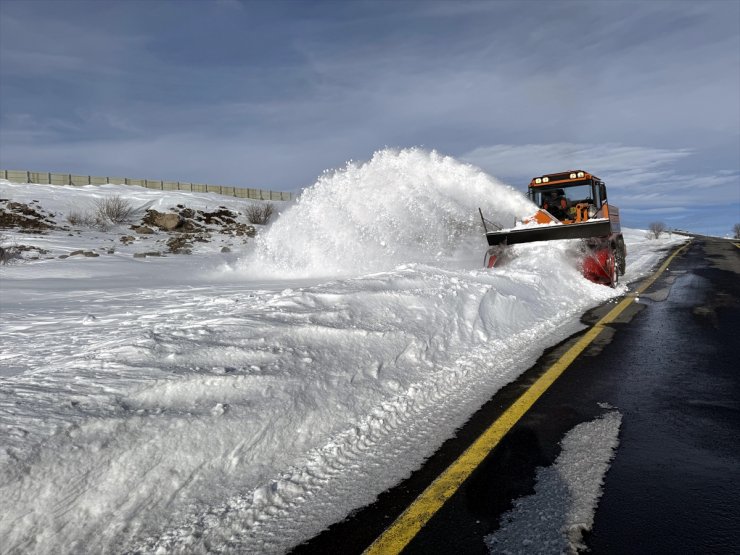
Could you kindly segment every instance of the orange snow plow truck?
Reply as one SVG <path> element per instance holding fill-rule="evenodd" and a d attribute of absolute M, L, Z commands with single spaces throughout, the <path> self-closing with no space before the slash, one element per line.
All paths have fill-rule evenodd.
<path fill-rule="evenodd" d="M 580 250 L 583 255 L 582 269 L 585 277 L 592 281 L 614 287 L 625 271 L 626 249 L 620 226 L 619 209 L 608 203 L 606 187 L 603 181 L 591 174 L 582 170 L 567 171 L 533 178 L 528 187 L 528 198 L 540 208 L 537 212 L 517 224 L 514 228 L 489 231 L 482 213 L 483 223 L 489 248 L 486 254 L 485 266 L 492 268 L 503 259 L 509 246 L 529 242 L 571 239 L 581 239 Z"/>

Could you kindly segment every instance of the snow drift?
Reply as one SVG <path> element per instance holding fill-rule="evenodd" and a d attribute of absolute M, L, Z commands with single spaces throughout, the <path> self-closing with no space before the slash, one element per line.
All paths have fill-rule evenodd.
<path fill-rule="evenodd" d="M 412 471 L 488 398 L 526 369 L 544 349 L 580 328 L 579 317 L 587 309 L 623 292 L 587 282 L 566 259 L 567 244 L 521 245 L 512 263 L 494 271 L 480 269 L 485 240 L 478 226 L 478 205 L 493 218 L 504 220 L 531 210 L 523 197 L 473 168 L 433 153 L 411 150 L 378 152 L 370 162 L 325 175 L 259 239 L 255 249 L 222 255 L 219 242 L 199 245 L 194 255 L 139 260 L 124 248 L 89 259 L 56 258 L 3 267 L 0 336 L 0 552 L 67 553 L 121 551 L 185 551 L 284 552 L 365 503 Z M 36 199 L 48 210 L 64 213 L 66 207 L 84 204 L 92 189 L 0 183 L 0 196 L 24 202 Z M 12 235 L 9 239 L 37 243 L 54 254 L 115 243 L 126 229 Z M 672 240 L 646 241 L 643 232 L 628 232 L 628 280 L 647 272 Z M 163 207 L 187 202 L 220 204 L 235 202 L 224 197 L 138 190 L 124 185 L 93 189 L 148 203 L 154 193 Z M 218 270 L 226 266 L 243 267 L 239 272 Z M 285 272 L 292 277 L 264 280 Z"/>

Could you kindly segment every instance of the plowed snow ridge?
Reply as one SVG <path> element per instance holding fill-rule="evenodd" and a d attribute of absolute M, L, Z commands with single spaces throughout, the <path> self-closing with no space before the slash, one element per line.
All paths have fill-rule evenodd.
<path fill-rule="evenodd" d="M 70 553 L 132 550 L 282 552 L 365 503 L 409 473 L 498 389 L 516 377 L 547 347 L 579 329 L 580 313 L 623 292 L 584 281 L 568 253 L 569 243 L 521 246 L 511 264 L 493 272 L 480 269 L 485 242 L 477 223 L 479 205 L 490 218 L 505 221 L 530 209 L 521 195 L 471 167 L 433 153 L 411 150 L 380 152 L 369 162 L 326 175 L 259 237 L 256 248 L 225 255 L 218 252 L 225 240 L 199 246 L 194 255 L 135 261 L 127 251 L 92 259 L 49 260 L 3 267 L 0 394 L 0 552 Z M 160 192 L 115 185 L 81 189 L 0 182 L 0 196 L 23 202 L 38 200 L 45 209 L 63 214 L 96 194 L 120 194 L 138 205 L 151 201 L 164 208 L 179 203 L 195 208 L 242 202 L 216 196 Z M 33 238 L 18 233 L 9 238 L 60 252 L 117 241 L 124 228 L 106 233 L 91 231 L 70 237 L 65 231 Z M 647 272 L 677 239 L 647 240 L 641 230 L 627 233 L 629 280 Z"/>

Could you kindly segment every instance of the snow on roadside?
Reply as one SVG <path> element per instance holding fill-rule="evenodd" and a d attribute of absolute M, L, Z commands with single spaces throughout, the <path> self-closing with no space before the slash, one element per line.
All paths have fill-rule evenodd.
<path fill-rule="evenodd" d="M 538 469 L 534 494 L 514 501 L 514 507 L 502 516 L 500 529 L 485 539 L 491 553 L 524 554 L 576 553 L 585 548 L 582 542 L 582 533 L 591 529 L 598 500 L 601 496 L 604 478 L 617 449 L 621 416 L 619 412 L 612 411 L 593 421 L 580 424 L 567 433 L 561 443 L 562 451 L 552 466 Z"/>
<path fill-rule="evenodd" d="M 2 267 L 0 345 L 0 533 L 6 550 L 65 553 L 119 550 L 217 550 L 281 552 L 306 539 L 406 476 L 497 390 L 525 370 L 545 348 L 579 330 L 583 311 L 627 291 L 625 284 L 614 290 L 585 281 L 570 258 L 568 243 L 520 245 L 509 265 L 493 271 L 480 269 L 485 242 L 467 214 L 479 207 L 501 219 L 512 218 L 527 204 L 518 194 L 467 165 L 416 150 L 380 153 L 369 163 L 326 176 L 256 241 L 222 255 L 219 242 L 200 245 L 195 254 L 137 260 L 126 250 L 87 259 L 48 259 Z M 106 190 L 33 185 L 26 187 L 0 182 L 0 197 L 26 202 L 34 199 L 55 213 L 89 202 L 89 194 L 115 194 L 162 209 L 181 203 L 192 208 L 241 202 L 225 197 L 108 186 Z M 38 242 L 56 253 L 118 240 L 121 229 L 106 232 L 11 234 L 11 241 Z M 644 231 L 627 231 L 628 278 L 635 279 L 649 270 L 678 238 L 643 241 Z M 350 218 L 339 219 L 340 208 L 357 205 Z M 364 214 L 378 214 L 377 224 L 364 220 Z M 376 195 L 368 195 L 366 181 L 372 182 Z M 335 229 L 337 241 L 325 243 Z"/>

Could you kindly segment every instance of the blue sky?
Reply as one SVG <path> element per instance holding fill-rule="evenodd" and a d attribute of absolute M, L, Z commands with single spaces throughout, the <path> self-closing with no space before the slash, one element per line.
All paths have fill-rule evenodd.
<path fill-rule="evenodd" d="M 291 190 L 312 184 L 324 170 L 343 166 L 347 160 L 366 160 L 380 148 L 422 146 L 470 162 L 522 190 L 534 174 L 578 168 L 593 172 L 608 181 L 611 201 L 622 208 L 624 225 L 640 228 L 661 220 L 671 227 L 724 235 L 740 220 L 740 2 L 736 0 L 703 1 L 486 1 L 241 1 L 233 0 L 127 1 L 1 0 L 0 5 L 0 167 L 192 181 Z"/>

